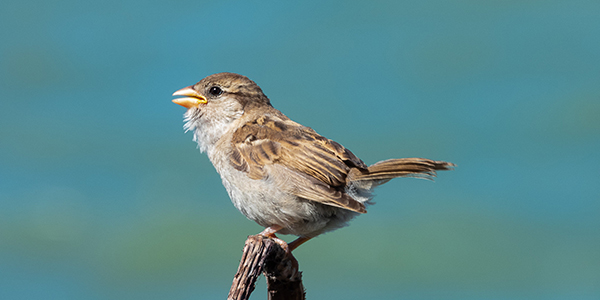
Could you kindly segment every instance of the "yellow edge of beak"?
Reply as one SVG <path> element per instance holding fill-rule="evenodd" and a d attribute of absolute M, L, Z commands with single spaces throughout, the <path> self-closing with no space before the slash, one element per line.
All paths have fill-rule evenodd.
<path fill-rule="evenodd" d="M 195 90 L 190 87 L 186 87 L 175 92 L 172 96 L 186 96 L 188 97 L 179 98 L 172 100 L 175 103 L 184 107 L 188 108 L 197 107 L 201 104 L 207 103 L 207 99 L 202 95 Z"/>

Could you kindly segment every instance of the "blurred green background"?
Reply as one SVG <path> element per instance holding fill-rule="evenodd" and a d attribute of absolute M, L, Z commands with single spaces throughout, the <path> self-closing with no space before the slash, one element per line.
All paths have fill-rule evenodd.
<path fill-rule="evenodd" d="M 278 110 L 347 147 L 368 163 L 394 157 L 425 157 L 458 163 L 456 171 L 441 173 L 436 183 L 412 179 L 395 180 L 380 188 L 370 212 L 353 221 L 351 226 L 315 239 L 296 250 L 309 299 L 600 299 L 600 2 L 596 1 L 296 1 L 7 1 L 0 8 L 0 299 L 225 299 L 246 237 L 262 229 L 235 210 L 210 163 L 182 129 L 183 108 L 171 103 L 171 93 L 213 73 L 227 71 L 245 74 L 260 85 Z M 252 299 L 267 298 L 263 278 Z"/>

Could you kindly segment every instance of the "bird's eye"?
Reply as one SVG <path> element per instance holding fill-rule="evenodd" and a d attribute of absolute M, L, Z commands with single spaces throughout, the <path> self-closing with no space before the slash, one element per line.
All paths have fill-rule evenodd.
<path fill-rule="evenodd" d="M 209 94 L 210 94 L 214 96 L 218 96 L 222 94 L 223 92 L 223 91 L 220 87 L 214 86 L 209 89 Z"/>

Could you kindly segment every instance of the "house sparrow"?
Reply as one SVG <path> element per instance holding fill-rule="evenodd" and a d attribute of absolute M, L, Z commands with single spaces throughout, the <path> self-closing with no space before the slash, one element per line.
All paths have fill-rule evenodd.
<path fill-rule="evenodd" d="M 207 77 L 193 85 L 176 91 L 172 96 L 185 96 L 172 101 L 188 109 L 184 115 L 186 131 L 194 131 L 193 139 L 198 145 L 201 152 L 206 152 L 217 171 L 235 207 L 249 219 L 266 228 L 260 234 L 274 239 L 289 252 L 308 240 L 320 234 L 346 226 L 351 219 L 366 212 L 366 205 L 370 204 L 373 189 L 395 177 L 413 177 L 433 179 L 437 170 L 448 170 L 454 167 L 452 163 L 419 158 L 388 159 L 368 166 L 351 152 L 339 144 L 320 135 L 313 130 L 291 120 L 273 106 L 258 85 L 247 77 L 232 73 L 219 73 Z M 275 233 L 297 235 L 298 239 L 288 244 L 276 237 Z"/>

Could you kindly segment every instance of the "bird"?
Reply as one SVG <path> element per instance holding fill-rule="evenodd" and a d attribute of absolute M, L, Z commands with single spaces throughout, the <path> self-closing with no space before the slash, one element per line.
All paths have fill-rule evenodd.
<path fill-rule="evenodd" d="M 271 101 L 257 84 L 246 76 L 225 72 L 211 75 L 192 85 L 176 91 L 172 96 L 179 96 L 173 102 L 188 109 L 184 114 L 184 132 L 191 131 L 200 151 L 205 152 L 219 174 L 233 204 L 244 216 L 265 228 L 259 235 L 273 239 L 289 253 L 305 242 L 319 235 L 347 226 L 350 220 L 367 212 L 366 207 L 372 203 L 373 189 L 397 177 L 410 177 L 433 179 L 437 171 L 454 169 L 452 163 L 421 158 L 405 158 L 384 160 L 368 166 L 344 146 L 320 135 L 313 129 L 297 123 L 272 106 Z M 275 234 L 290 234 L 298 237 L 293 241 L 287 244 Z"/>

